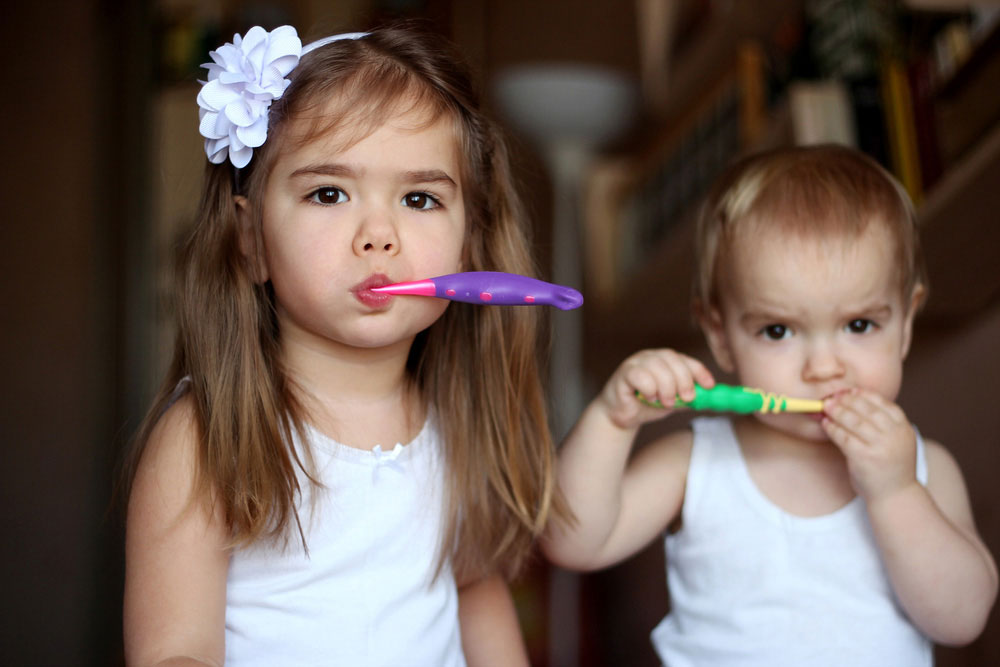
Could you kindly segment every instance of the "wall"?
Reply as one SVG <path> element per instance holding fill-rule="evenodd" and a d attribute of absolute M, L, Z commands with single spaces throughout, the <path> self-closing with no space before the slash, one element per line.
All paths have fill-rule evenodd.
<path fill-rule="evenodd" d="M 964 475 L 978 529 L 994 557 L 1000 557 L 1000 494 L 996 479 L 1000 466 L 1000 412 L 996 407 L 996 396 L 1000 394 L 1000 354 L 996 343 L 1000 340 L 1000 303 L 994 303 L 975 316 L 948 326 L 917 323 L 912 350 L 906 365 L 904 385 L 899 401 L 927 437 L 940 441 L 954 456 Z M 1000 654 L 1000 614 L 995 607 L 984 632 L 978 640 L 967 648 L 938 648 L 938 667 L 997 664 Z"/>
<path fill-rule="evenodd" d="M 4 131 L 0 135 L 0 152 L 5 160 L 0 181 L 4 220 L 0 228 L 4 329 L 1 355 L 5 394 L 0 425 L 3 524 L 0 566 L 4 574 L 4 621 L 0 626 L 0 664 L 111 664 L 114 660 L 114 617 L 107 601 L 115 596 L 114 532 L 105 521 L 115 426 L 114 376 L 116 216 L 106 143 L 116 131 L 108 122 L 118 114 L 102 105 L 111 82 L 104 50 L 106 36 L 117 27 L 116 20 L 99 16 L 99 10 L 115 9 L 97 2 L 8 3 L 3 10 L 9 57 L 5 75 Z"/>

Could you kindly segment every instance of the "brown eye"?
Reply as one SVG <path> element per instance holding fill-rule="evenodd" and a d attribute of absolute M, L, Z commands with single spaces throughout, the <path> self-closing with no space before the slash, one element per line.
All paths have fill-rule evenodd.
<path fill-rule="evenodd" d="M 849 332 L 858 334 L 865 333 L 873 329 L 875 325 L 871 320 L 861 318 L 850 321 L 846 327 Z"/>
<path fill-rule="evenodd" d="M 341 189 L 334 187 L 322 187 L 312 192 L 309 196 L 309 200 L 324 205 L 331 205 L 341 203 L 347 200 L 347 196 Z"/>
<path fill-rule="evenodd" d="M 762 330 L 762 334 L 767 338 L 773 340 L 779 340 L 785 338 L 790 333 L 787 326 L 780 324 L 774 324 L 766 326 Z"/>
<path fill-rule="evenodd" d="M 404 196 L 402 203 L 405 207 L 421 210 L 430 210 L 438 207 L 440 203 L 438 199 L 429 193 L 423 192 L 411 192 Z"/>

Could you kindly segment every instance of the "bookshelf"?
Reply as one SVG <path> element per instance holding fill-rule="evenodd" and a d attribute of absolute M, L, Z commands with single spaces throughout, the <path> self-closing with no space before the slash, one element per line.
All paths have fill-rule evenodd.
<path fill-rule="evenodd" d="M 701 70 L 702 89 L 687 96 L 687 103 L 672 110 L 655 139 L 642 142 L 632 154 L 615 156 L 597 164 L 592 173 L 590 217 L 586 222 L 588 312 L 587 323 L 592 359 L 618 354 L 622 357 L 639 347 L 651 345 L 700 345 L 700 337 L 689 316 L 690 281 L 693 268 L 693 229 L 695 196 L 668 210 L 671 219 L 651 234 L 634 220 L 636 203 L 676 159 L 679 146 L 705 139 L 705 129 L 728 103 L 733 128 L 756 127 L 753 132 L 732 136 L 718 144 L 723 163 L 745 151 L 793 142 L 787 97 L 761 109 L 760 72 L 746 65 L 766 47 L 744 40 L 729 49 L 729 58 Z M 953 123 L 963 124 L 962 108 L 975 109 L 966 125 L 976 124 L 976 133 L 966 133 L 958 147 L 943 152 L 939 175 L 919 193 L 918 213 L 930 284 L 930 298 L 920 318 L 921 326 L 949 326 L 972 317 L 990 305 L 1000 293 L 1000 226 L 993 222 L 1000 203 L 1000 113 L 984 117 L 983 109 L 1000 109 L 1000 88 L 990 83 L 1000 65 L 1000 33 L 995 25 L 964 64 L 937 85 L 933 93 L 941 103 L 936 124 L 947 132 Z M 680 168 L 703 171 L 703 164 L 689 148 Z"/>
<path fill-rule="evenodd" d="M 1000 225 L 996 225 L 996 214 L 1000 206 L 1000 122 L 996 122 L 987 132 L 953 167 L 949 168 L 928 195 L 918 210 L 930 286 L 930 299 L 920 318 L 924 324 L 947 325 L 971 317 L 987 308 L 1000 292 Z"/>
<path fill-rule="evenodd" d="M 996 24 L 965 60 L 927 90 L 933 107 L 930 122 L 945 134 L 936 172 L 921 168 L 917 211 L 930 285 L 930 299 L 915 322 L 914 344 L 906 363 L 906 380 L 898 401 L 926 435 L 945 444 L 963 470 L 980 534 L 994 554 L 1000 553 L 1000 497 L 993 478 L 999 462 L 995 435 L 1000 428 L 993 398 L 998 387 L 1000 319 L 1000 121 L 1000 55 Z M 693 271 L 694 207 L 685 207 L 632 257 L 620 253 L 621 234 L 628 234 L 627 201 L 698 125 L 718 93 L 716 85 L 732 72 L 736 46 L 744 39 L 756 40 L 766 54 L 772 54 L 767 35 L 715 24 L 691 41 L 694 54 L 675 54 L 671 102 L 649 132 L 629 149 L 601 160 L 592 173 L 587 204 L 584 349 L 587 378 L 594 388 L 600 386 L 623 359 L 641 348 L 670 346 L 710 363 L 710 355 L 690 315 L 691 275 Z M 656 542 L 630 562 L 594 576 L 593 595 L 609 609 L 629 599 L 629 611 L 601 619 L 616 628 L 617 647 L 647 642 L 648 630 L 666 611 L 666 601 L 648 594 L 650 581 L 662 581 L 662 545 Z M 1000 664 L 1000 619 L 995 612 L 981 636 L 967 647 L 934 649 L 939 667 Z M 753 150 L 793 140 L 792 104 L 769 97 L 763 124 L 751 142 L 736 144 L 736 150 Z M 676 417 L 643 428 L 636 447 L 679 425 Z M 772 13 L 767 20 L 776 24 L 782 19 Z M 867 89 L 880 94 L 878 84 Z"/>

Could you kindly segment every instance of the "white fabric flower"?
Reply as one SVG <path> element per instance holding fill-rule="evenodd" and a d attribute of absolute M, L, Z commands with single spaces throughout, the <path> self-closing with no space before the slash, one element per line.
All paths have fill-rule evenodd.
<path fill-rule="evenodd" d="M 253 149 L 262 145 L 267 137 L 269 107 L 274 100 L 280 98 L 290 83 L 286 76 L 298 64 L 302 51 L 302 45 L 294 26 L 281 26 L 270 32 L 256 25 L 246 33 L 245 37 L 235 34 L 232 42 L 208 53 L 214 62 L 201 65 L 208 70 L 208 81 L 204 82 L 197 98 L 200 118 L 199 132 L 205 139 L 205 150 L 210 162 L 220 165 L 227 157 L 237 169 L 246 166 L 252 157 Z"/>

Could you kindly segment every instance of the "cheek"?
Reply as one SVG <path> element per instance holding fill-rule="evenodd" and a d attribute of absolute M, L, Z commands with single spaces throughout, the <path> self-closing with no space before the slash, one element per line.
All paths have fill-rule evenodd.
<path fill-rule="evenodd" d="M 403 323 L 394 333 L 398 336 L 413 336 L 429 328 L 443 316 L 448 308 L 453 306 L 450 301 L 443 299 L 430 299 L 418 298 L 407 302 L 397 301 L 394 307 L 397 311 L 398 321 Z"/>
<path fill-rule="evenodd" d="M 891 401 L 895 400 L 899 392 L 902 382 L 902 365 L 899 360 L 898 352 L 894 350 L 880 355 L 876 355 L 866 363 L 858 364 L 857 369 L 857 375 L 856 384 L 861 387 L 875 392 Z"/>
<path fill-rule="evenodd" d="M 358 280 L 357 276 L 351 277 L 345 269 L 346 265 L 341 257 L 331 252 L 327 246 L 321 243 L 288 242 L 287 238 L 284 243 L 271 244 L 266 248 L 267 270 L 278 301 L 286 306 L 293 302 L 320 304 L 325 303 L 335 292 L 345 290 Z"/>
<path fill-rule="evenodd" d="M 787 350 L 784 354 L 776 348 L 762 346 L 761 341 L 744 332 L 731 330 L 727 334 L 736 375 L 741 383 L 750 386 L 766 388 L 774 383 L 776 379 L 786 376 L 786 368 L 789 364 Z"/>
<path fill-rule="evenodd" d="M 320 252 L 314 247 L 308 247 L 287 243 L 266 243 L 265 254 L 267 264 L 272 280 L 276 282 L 297 279 L 309 280 L 317 265 L 312 257 Z"/>
<path fill-rule="evenodd" d="M 890 387 L 900 384 L 904 356 L 903 345 L 904 341 L 902 331 L 889 327 L 883 334 L 874 339 L 860 343 L 854 350 L 857 355 L 855 366 L 857 372 L 865 377 L 866 381 L 876 384 L 883 384 Z"/>
<path fill-rule="evenodd" d="M 789 377 L 791 372 L 786 368 L 787 364 L 783 363 L 780 357 L 772 360 L 767 360 L 756 357 L 744 358 L 737 361 L 736 367 L 737 374 L 741 384 L 752 387 L 765 389 L 770 391 L 781 390 L 781 387 L 775 387 L 776 383 L 782 383 Z"/>
<path fill-rule="evenodd" d="M 790 395 L 797 395 L 803 391 L 802 380 L 803 365 L 801 352 L 792 344 L 787 342 L 783 345 L 764 345 L 759 343 L 745 347 L 736 354 L 736 372 L 739 383 L 747 386 Z"/>
<path fill-rule="evenodd" d="M 461 268 L 462 243 L 460 238 L 457 242 L 450 239 L 433 239 L 421 238 L 415 242 L 411 241 L 407 247 L 417 249 L 417 252 L 412 254 L 415 263 L 424 268 L 425 271 L 436 272 L 435 275 L 458 272 Z M 435 277 L 432 275 L 427 275 L 423 277 Z"/>

